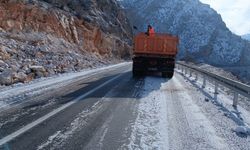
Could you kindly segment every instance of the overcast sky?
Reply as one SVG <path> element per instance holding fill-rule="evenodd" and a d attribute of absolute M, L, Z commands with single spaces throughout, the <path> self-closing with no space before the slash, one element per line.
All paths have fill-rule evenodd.
<path fill-rule="evenodd" d="M 208 4 L 213 8 L 220 14 L 221 14 L 222 18 L 226 24 L 229 29 L 233 32 L 239 35 L 247 34 L 250 33 L 250 0 L 199 0 L 202 2 Z"/>

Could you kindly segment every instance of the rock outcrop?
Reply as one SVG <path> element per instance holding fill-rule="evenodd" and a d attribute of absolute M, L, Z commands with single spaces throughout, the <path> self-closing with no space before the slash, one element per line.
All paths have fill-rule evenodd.
<path fill-rule="evenodd" d="M 0 0 L 0 84 L 5 84 L 7 85 L 18 82 L 27 82 L 35 78 L 46 77 L 54 74 L 81 70 L 85 68 L 94 67 L 99 65 L 117 62 L 122 60 L 130 58 L 131 52 L 131 39 L 132 35 L 129 24 L 125 15 L 119 5 L 115 0 Z"/>

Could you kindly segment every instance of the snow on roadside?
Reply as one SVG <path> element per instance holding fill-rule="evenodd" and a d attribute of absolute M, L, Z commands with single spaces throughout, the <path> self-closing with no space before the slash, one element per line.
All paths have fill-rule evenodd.
<path fill-rule="evenodd" d="M 156 79 L 152 77 L 147 77 L 145 80 L 145 84 L 143 88 L 143 91 L 140 96 L 141 97 L 139 106 L 138 107 L 138 115 L 136 119 L 134 124 L 132 126 L 132 132 L 129 141 L 131 142 L 127 145 L 123 145 L 121 149 L 166 149 L 168 146 L 168 141 L 167 116 L 166 103 L 165 98 L 166 100 L 165 94 L 160 90 L 161 84 L 166 80 L 164 79 Z"/>
<path fill-rule="evenodd" d="M 225 70 L 226 69 L 216 67 L 208 64 L 202 64 L 204 63 L 200 64 L 198 65 L 200 66 L 194 65 L 194 66 L 199 68 L 210 72 L 218 75 L 223 76 L 236 81 L 240 81 L 239 79 L 230 72 Z"/>
<path fill-rule="evenodd" d="M 80 72 L 73 73 L 69 73 L 56 76 L 37 80 L 27 84 L 22 84 L 17 86 L 5 88 L 0 90 L 0 107 L 1 109 L 7 107 L 12 104 L 18 102 L 25 100 L 25 97 L 28 96 L 41 93 L 47 90 L 53 89 L 59 87 L 61 87 L 68 84 L 73 80 L 79 77 L 87 76 L 99 73 L 105 71 L 110 70 L 124 66 L 125 66 L 131 63 L 129 62 L 123 62 L 125 63 L 121 63 L 100 68 L 94 69 L 85 70 Z"/>
<path fill-rule="evenodd" d="M 231 130 L 237 133 L 248 135 L 250 135 L 250 112 L 243 107 L 239 105 L 235 108 L 232 106 L 233 102 L 233 100 L 232 93 L 230 95 L 226 89 L 227 88 L 221 87 L 223 86 L 219 87 L 219 94 L 214 94 L 214 83 L 208 82 L 203 90 L 212 97 L 214 97 L 212 99 L 208 99 L 208 101 L 211 100 L 215 105 L 219 105 L 223 111 L 225 111 L 224 115 L 230 118 L 240 125 L 237 125 Z M 195 79 L 196 78 L 188 76 L 185 76 L 191 81 L 195 81 L 192 83 L 195 84 L 199 86 L 200 87 L 202 87 L 203 82 L 200 76 L 196 82 Z M 184 76 L 186 75 L 183 74 L 177 70 L 177 72 L 178 72 Z M 229 90 L 229 92 L 232 92 L 232 91 Z"/>
<path fill-rule="evenodd" d="M 187 122 L 190 129 L 193 135 L 189 138 L 201 139 L 207 142 L 202 143 L 193 143 L 193 145 L 196 145 L 197 149 L 221 149 L 219 150 L 229 149 L 227 144 L 224 140 L 224 139 L 217 135 L 215 128 L 212 123 L 202 112 L 200 108 L 200 107 L 192 100 L 197 99 L 198 92 L 193 94 L 189 92 L 188 88 L 185 85 L 184 81 L 180 80 L 179 76 L 176 75 L 170 82 L 172 81 L 172 86 L 169 87 L 180 90 L 174 95 L 177 101 L 177 99 L 178 99 L 186 117 Z"/>
<path fill-rule="evenodd" d="M 197 67 L 204 70 L 208 71 L 217 75 L 223 76 L 230 79 L 250 85 L 250 66 L 224 66 L 218 67 L 203 63 L 195 64 L 195 63 L 180 61 L 183 63 L 188 63 L 188 65 L 193 65 L 191 66 Z"/>

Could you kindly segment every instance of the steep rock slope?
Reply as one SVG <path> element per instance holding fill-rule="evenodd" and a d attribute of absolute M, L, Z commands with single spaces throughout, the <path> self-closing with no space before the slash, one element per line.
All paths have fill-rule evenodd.
<path fill-rule="evenodd" d="M 102 64 L 113 63 L 123 59 L 129 58 L 131 53 L 131 31 L 127 20 L 119 5 L 115 0 L 0 0 L 0 84 L 10 84 L 18 82 L 26 82 L 36 78 L 53 75 L 53 74 L 80 70 L 84 68 L 94 67 Z"/>
<path fill-rule="evenodd" d="M 180 38 L 180 49 L 179 58 L 183 58 L 189 60 L 208 63 L 219 66 L 236 65 L 250 65 L 250 58 L 248 57 L 250 53 L 250 44 L 246 41 L 241 39 L 241 37 L 235 35 L 227 28 L 220 15 L 208 5 L 202 3 L 198 0 L 127 0 L 122 0 L 121 3 L 129 16 L 131 24 L 137 26 L 141 31 L 146 30 L 147 24 L 152 24 L 158 32 L 167 32 L 178 35 Z"/>

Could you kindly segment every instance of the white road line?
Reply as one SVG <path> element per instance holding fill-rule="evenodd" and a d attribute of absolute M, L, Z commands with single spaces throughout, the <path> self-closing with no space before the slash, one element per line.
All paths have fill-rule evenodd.
<path fill-rule="evenodd" d="M 7 143 L 12 140 L 24 133 L 38 125 L 50 118 L 57 114 L 63 110 L 67 108 L 91 94 L 98 90 L 99 89 L 110 83 L 123 75 L 123 73 L 109 80 L 97 87 L 86 93 L 85 94 L 78 97 L 74 100 L 65 104 L 62 106 L 56 109 L 44 116 L 25 126 L 9 135 L 4 137 L 1 139 L 0 140 L 0 146 L 6 143 Z"/>

